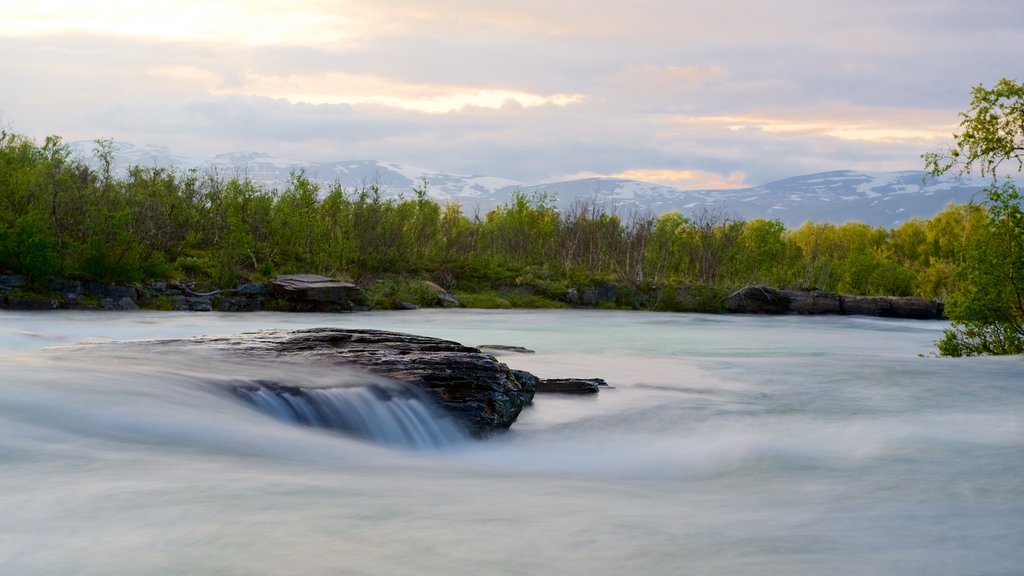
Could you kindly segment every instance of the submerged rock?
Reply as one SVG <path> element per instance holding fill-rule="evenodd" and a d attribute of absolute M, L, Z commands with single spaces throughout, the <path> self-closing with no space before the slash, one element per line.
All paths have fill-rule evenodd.
<path fill-rule="evenodd" d="M 598 393 L 601 387 L 608 387 L 608 385 L 603 379 L 597 378 L 557 378 L 555 379 L 541 379 L 537 387 L 537 393 L 550 393 L 573 394 L 594 394 Z"/>
<path fill-rule="evenodd" d="M 492 353 L 505 353 L 528 354 L 532 354 L 536 351 L 520 346 L 492 344 L 486 344 L 482 345 L 477 345 L 479 349 Z"/>

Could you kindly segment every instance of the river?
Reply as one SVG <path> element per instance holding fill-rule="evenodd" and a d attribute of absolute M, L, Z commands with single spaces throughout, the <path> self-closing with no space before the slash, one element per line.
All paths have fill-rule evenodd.
<path fill-rule="evenodd" d="M 1024 357 L 949 359 L 930 356 L 944 323 L 848 317 L 754 317 L 607 311 L 510 311 L 424 310 L 340 315 L 62 312 L 0 314 L 0 575 L 42 575 L 547 575 L 1024 575 Z M 136 357 L 59 348 L 83 341 L 150 339 L 311 326 L 387 329 L 446 338 L 472 345 L 521 345 L 537 352 L 499 356 L 508 365 L 544 376 L 604 377 L 613 387 L 594 397 L 539 396 L 508 433 L 485 441 L 459 440 L 437 449 L 396 448 L 278 420 L 205 384 L 209 379 L 270 374 L 278 378 L 321 378 L 318 372 L 206 358 Z"/>

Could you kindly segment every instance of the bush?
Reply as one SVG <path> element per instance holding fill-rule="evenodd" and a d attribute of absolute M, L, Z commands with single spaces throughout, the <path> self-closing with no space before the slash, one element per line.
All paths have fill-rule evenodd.
<path fill-rule="evenodd" d="M 463 307 L 469 308 L 488 309 L 509 309 L 513 307 L 509 300 L 505 298 L 493 291 L 487 291 L 485 292 L 457 292 L 455 295 Z"/>
<path fill-rule="evenodd" d="M 365 289 L 371 309 L 383 310 L 390 309 L 402 309 L 406 303 L 421 307 L 432 307 L 437 305 L 437 295 L 435 291 L 426 285 L 425 281 L 419 280 L 411 280 L 399 278 L 387 278 L 370 283 Z"/>

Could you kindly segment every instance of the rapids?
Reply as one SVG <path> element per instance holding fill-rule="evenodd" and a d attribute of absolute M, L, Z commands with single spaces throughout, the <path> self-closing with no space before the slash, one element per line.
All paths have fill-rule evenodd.
<path fill-rule="evenodd" d="M 507 311 L 425 310 L 347 315 L 57 312 L 0 314 L 0 575 L 213 574 L 308 574 L 405 575 L 554 574 L 1020 575 L 1024 556 L 1024 358 L 941 359 L 929 355 L 944 323 L 869 318 L 716 316 L 605 311 Z M 306 326 L 377 328 L 447 338 L 470 345 L 503 344 L 532 348 L 537 354 L 499 356 L 508 365 L 544 376 L 604 377 L 613 387 L 592 398 L 539 395 L 508 433 L 485 441 L 468 440 L 418 397 L 350 371 L 246 361 L 214 354 L 148 356 L 72 346 L 81 341 L 150 339 Z M 294 382 L 317 394 L 329 387 L 345 398 L 284 399 L 264 382 Z"/>

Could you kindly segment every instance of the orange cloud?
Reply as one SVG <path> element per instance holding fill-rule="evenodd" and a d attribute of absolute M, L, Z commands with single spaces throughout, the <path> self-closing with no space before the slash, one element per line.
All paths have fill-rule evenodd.
<path fill-rule="evenodd" d="M 742 188 L 749 185 L 744 181 L 745 175 L 741 172 L 735 172 L 725 175 L 709 171 L 690 169 L 652 169 L 636 168 L 613 173 L 596 173 L 590 172 L 577 174 L 568 178 L 574 179 L 600 177 L 628 179 L 674 187 L 682 189 L 727 189 Z"/>
<path fill-rule="evenodd" d="M 411 84 L 374 76 L 337 73 L 315 75 L 263 76 L 250 74 L 243 86 L 215 90 L 219 94 L 241 94 L 284 99 L 293 102 L 321 104 L 377 105 L 430 113 L 448 113 L 471 107 L 498 109 L 510 103 L 524 107 L 534 107 L 549 104 L 565 106 L 583 101 L 584 96 L 580 94 L 537 94 L 509 88 L 499 88 L 450 85 Z"/>
<path fill-rule="evenodd" d="M 753 130 L 783 136 L 826 136 L 843 140 L 880 143 L 907 143 L 931 146 L 947 140 L 957 126 L 949 121 L 949 113 L 942 111 L 892 109 L 840 108 L 833 109 L 803 110 L 756 114 L 719 116 L 671 115 L 665 117 L 669 125 L 664 130 L 669 134 L 679 135 L 697 128 L 719 127 L 731 131 Z"/>

